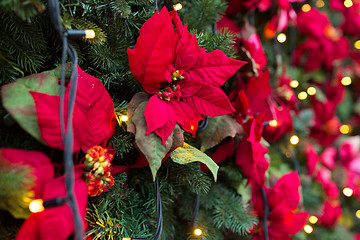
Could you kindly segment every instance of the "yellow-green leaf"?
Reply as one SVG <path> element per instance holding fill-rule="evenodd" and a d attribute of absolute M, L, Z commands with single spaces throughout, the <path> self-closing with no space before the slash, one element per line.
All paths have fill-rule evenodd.
<path fill-rule="evenodd" d="M 185 142 L 183 147 L 176 148 L 170 155 L 173 161 L 179 164 L 187 164 L 193 162 L 198 161 L 204 164 L 209 168 L 213 175 L 216 182 L 217 178 L 217 175 L 219 167 L 218 166 L 211 158 L 204 153 L 197 149 L 186 143 Z"/>

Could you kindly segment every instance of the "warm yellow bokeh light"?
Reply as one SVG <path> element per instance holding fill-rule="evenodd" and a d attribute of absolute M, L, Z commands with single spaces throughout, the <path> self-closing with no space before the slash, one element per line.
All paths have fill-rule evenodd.
<path fill-rule="evenodd" d="M 303 91 L 298 94 L 298 98 L 301 100 L 305 100 L 307 97 L 308 96 L 306 92 Z"/>
<path fill-rule="evenodd" d="M 315 216 L 310 216 L 309 218 L 309 222 L 313 224 L 316 224 L 318 220 L 319 219 Z"/>
<path fill-rule="evenodd" d="M 325 4 L 323 0 L 317 0 L 316 5 L 319 9 L 320 8 L 324 7 Z"/>
<path fill-rule="evenodd" d="M 128 121 L 128 116 L 124 115 L 123 114 L 120 118 L 120 120 L 124 122 Z"/>
<path fill-rule="evenodd" d="M 345 0 L 344 2 L 344 6 L 348 8 L 352 7 L 353 5 L 353 4 L 352 0 Z"/>
<path fill-rule="evenodd" d="M 284 33 L 280 33 L 277 37 L 278 42 L 283 43 L 286 41 L 286 35 Z"/>
<path fill-rule="evenodd" d="M 348 134 L 350 131 L 350 126 L 345 124 L 343 125 L 341 125 L 339 129 L 342 134 Z"/>
<path fill-rule="evenodd" d="M 304 4 L 302 7 L 302 11 L 305 12 L 309 12 L 311 10 L 311 6 L 308 4 Z"/>
<path fill-rule="evenodd" d="M 44 211 L 43 200 L 41 199 L 36 199 L 32 201 L 31 201 L 29 205 L 29 208 L 32 213 L 35 213 Z"/>
<path fill-rule="evenodd" d="M 269 122 L 269 126 L 274 127 L 276 127 L 278 124 L 276 120 L 272 120 L 270 121 Z"/>
<path fill-rule="evenodd" d="M 360 219 L 360 210 L 357 210 L 356 213 L 356 217 Z"/>
<path fill-rule="evenodd" d="M 297 88 L 299 86 L 299 82 L 297 80 L 293 80 L 290 82 L 290 86 L 293 88 Z"/>
<path fill-rule="evenodd" d="M 180 3 L 176 3 L 178 4 L 173 5 L 174 10 L 177 11 L 181 10 L 182 8 L 182 4 Z"/>
<path fill-rule="evenodd" d="M 197 237 L 198 236 L 202 235 L 202 230 L 198 228 L 197 227 L 194 231 L 194 233 Z"/>
<path fill-rule="evenodd" d="M 310 225 L 306 225 L 304 226 L 304 230 L 307 234 L 311 234 L 313 231 L 313 227 L 310 226 Z"/>
<path fill-rule="evenodd" d="M 349 76 L 345 76 L 347 77 L 343 77 L 341 80 L 341 83 L 345 86 L 347 86 L 351 84 L 352 82 L 351 78 Z"/>
<path fill-rule="evenodd" d="M 92 39 L 95 37 L 95 33 L 94 30 L 90 30 L 92 29 L 88 30 L 85 30 L 85 38 L 88 39 Z"/>
<path fill-rule="evenodd" d="M 131 238 L 124 237 L 124 238 L 121 239 L 123 240 L 131 240 Z"/>
<path fill-rule="evenodd" d="M 353 190 L 350 188 L 344 188 L 343 190 L 343 194 L 347 197 L 351 197 L 353 194 Z"/>
<path fill-rule="evenodd" d="M 291 135 L 290 142 L 292 145 L 295 145 L 299 143 L 299 137 L 295 135 L 293 135 L 292 137 Z"/>
<path fill-rule="evenodd" d="M 354 46 L 356 49 L 360 49 L 360 40 L 357 40 L 354 44 Z"/>
<path fill-rule="evenodd" d="M 314 87 L 310 87 L 307 89 L 307 93 L 310 95 L 315 95 L 316 93 L 316 88 Z"/>

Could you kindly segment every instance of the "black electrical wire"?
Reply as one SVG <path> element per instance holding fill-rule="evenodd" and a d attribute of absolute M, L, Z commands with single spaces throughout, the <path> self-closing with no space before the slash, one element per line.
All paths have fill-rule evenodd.
<path fill-rule="evenodd" d="M 264 232 L 263 230 L 264 238 L 265 240 L 269 240 L 268 231 L 268 224 L 267 224 L 269 212 L 269 208 L 267 198 L 264 187 L 261 187 L 261 192 L 264 204 L 264 217 L 263 222 Z"/>
<path fill-rule="evenodd" d="M 198 125 L 197 132 L 201 132 L 205 130 L 208 124 L 208 116 L 204 116 L 204 120 L 201 120 Z"/>
<path fill-rule="evenodd" d="M 80 217 L 76 198 L 74 192 L 74 178 L 75 180 L 74 168 L 72 159 L 73 145 L 73 135 L 72 122 L 77 86 L 77 64 L 78 60 L 76 51 L 71 44 L 67 42 L 68 35 L 65 29 L 62 27 L 60 19 L 60 10 L 58 0 L 48 0 L 49 14 L 55 28 L 58 32 L 62 40 L 63 45 L 61 65 L 60 80 L 60 120 L 61 132 L 64 144 L 64 157 L 65 179 L 65 184 L 67 193 L 66 198 L 66 202 L 70 207 L 72 211 L 75 225 L 74 227 L 75 231 L 74 238 L 78 240 L 82 240 L 84 235 L 83 230 L 83 223 Z M 73 64 L 71 79 L 68 106 L 68 116 L 66 120 L 67 124 L 66 125 L 67 127 L 65 131 L 64 115 L 65 75 L 65 64 L 67 56 L 68 52 Z"/>
<path fill-rule="evenodd" d="M 156 232 L 154 236 L 151 240 L 160 240 L 163 227 L 163 223 L 162 208 L 161 198 L 159 184 L 159 180 L 157 175 L 154 182 L 154 187 L 156 198 L 156 203 L 157 221 L 157 227 Z"/>

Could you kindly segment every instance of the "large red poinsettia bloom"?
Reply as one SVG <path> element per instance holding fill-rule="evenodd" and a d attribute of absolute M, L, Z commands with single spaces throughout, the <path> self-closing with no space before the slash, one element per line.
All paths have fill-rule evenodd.
<path fill-rule="evenodd" d="M 185 131 L 195 134 L 199 120 L 205 115 L 213 117 L 228 114 L 234 110 L 223 91 L 219 87 L 239 69 L 245 62 L 227 58 L 223 52 L 218 50 L 208 53 L 203 49 L 199 50 L 198 43 L 195 34 L 191 35 L 186 26 L 184 28 L 180 19 L 175 11 L 169 13 L 164 7 L 160 12 L 156 12 L 141 28 L 137 43 L 133 49 L 128 49 L 129 64 L 132 72 L 148 94 L 152 94 L 144 112 L 147 125 L 146 134 L 154 132 L 161 137 L 164 144 L 178 122 Z"/>
<path fill-rule="evenodd" d="M 299 194 L 300 180 L 298 174 L 295 172 L 291 172 L 284 175 L 277 181 L 272 189 L 265 187 L 265 193 L 267 198 L 269 210 L 268 221 L 268 234 L 270 240 L 291 240 L 290 235 L 293 235 L 300 231 L 306 223 L 308 215 L 308 212 L 297 212 L 297 207 L 300 200 L 300 192 Z M 263 234 L 264 204 L 259 185 L 252 184 L 252 201 L 254 208 L 260 219 L 260 223 L 254 230 L 254 235 L 253 239 L 260 240 L 264 239 Z"/>

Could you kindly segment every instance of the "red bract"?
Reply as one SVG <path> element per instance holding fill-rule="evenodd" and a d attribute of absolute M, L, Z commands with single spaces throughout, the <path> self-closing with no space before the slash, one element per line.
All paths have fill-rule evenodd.
<path fill-rule="evenodd" d="M 197 129 L 198 121 L 205 115 L 213 117 L 230 113 L 234 110 L 223 91 L 219 87 L 239 69 L 245 62 L 232 59 L 225 56 L 223 52 L 218 50 L 208 53 L 203 49 L 199 50 L 196 36 L 191 34 L 182 24 L 176 12 L 169 12 L 164 7 L 160 12 L 156 12 L 142 27 L 134 49 L 128 49 L 129 63 L 132 73 L 142 85 L 147 93 L 152 94 L 144 112 L 147 125 L 146 134 L 154 132 L 161 137 L 164 144 L 178 122 L 184 130 L 195 134 Z M 176 27 L 174 31 L 173 21 Z"/>
<path fill-rule="evenodd" d="M 78 82 L 73 117 L 74 142 L 73 151 L 78 151 L 80 147 L 84 152 L 95 145 L 98 145 L 110 138 L 114 133 L 116 124 L 116 120 L 113 102 L 102 83 L 96 78 L 83 72 L 79 66 L 77 66 L 78 74 Z M 36 92 L 31 92 L 33 98 L 35 102 L 36 110 L 41 136 L 45 143 L 51 147 L 59 149 L 64 149 L 60 125 L 60 112 L 59 108 L 60 96 L 52 95 Z M 69 85 L 65 94 L 65 107 L 69 101 Z M 67 119 L 67 107 L 65 108 L 65 119 Z"/>
<path fill-rule="evenodd" d="M 345 1 L 339 0 L 330 0 L 330 5 L 332 9 L 338 10 L 342 13 L 344 21 L 341 25 L 341 30 L 342 28 L 343 32 L 351 35 L 355 37 L 357 37 L 360 33 L 360 1 L 356 0 L 352 0 L 352 6 L 350 7 L 345 7 L 344 2 Z"/>
<path fill-rule="evenodd" d="M 318 217 L 319 221 L 319 223 L 327 227 L 331 227 L 334 226 L 341 215 L 342 214 L 342 210 L 338 200 L 331 200 L 333 201 L 326 200 L 323 205 L 322 210 L 322 212 L 321 216 Z"/>
<path fill-rule="evenodd" d="M 300 198 L 299 190 L 300 182 L 297 172 L 291 172 L 284 175 L 277 181 L 272 189 L 265 187 L 265 193 L 267 197 L 269 209 L 268 222 L 268 232 L 270 240 L 291 240 L 290 235 L 294 235 L 303 228 L 307 220 L 308 214 L 307 212 L 296 212 L 296 211 Z M 252 200 L 254 208 L 260 219 L 260 223 L 255 232 L 254 239 L 263 239 L 262 233 L 263 229 L 262 223 L 263 225 L 264 211 L 264 205 L 260 190 L 260 186 L 252 183 Z"/>
<path fill-rule="evenodd" d="M 268 151 L 260 142 L 261 138 L 261 133 L 263 128 L 263 124 L 262 120 L 263 118 L 263 114 L 259 114 L 255 119 L 249 119 L 244 125 L 244 136 L 237 147 L 235 155 L 236 160 L 235 161 L 238 166 L 242 169 L 242 174 L 250 180 L 261 186 L 264 185 L 265 179 L 265 173 L 269 166 L 269 162 L 266 160 L 265 155 Z"/>
<path fill-rule="evenodd" d="M 231 0 L 228 4 L 228 6 L 225 12 L 227 16 L 234 16 L 240 12 L 242 11 L 255 10 L 255 9 L 261 0 Z"/>

